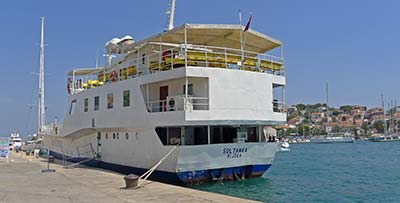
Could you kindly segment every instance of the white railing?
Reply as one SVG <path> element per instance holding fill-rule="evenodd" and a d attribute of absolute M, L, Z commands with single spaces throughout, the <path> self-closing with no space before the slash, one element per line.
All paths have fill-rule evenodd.
<path fill-rule="evenodd" d="M 208 97 L 191 97 L 191 96 L 186 98 L 182 96 L 178 95 L 180 96 L 175 96 L 169 97 L 165 100 L 160 100 L 145 102 L 148 112 L 160 112 L 181 111 L 187 111 L 208 110 L 209 106 Z"/>
<path fill-rule="evenodd" d="M 258 53 L 249 51 L 223 47 L 208 46 L 187 44 L 175 44 L 173 48 L 165 48 L 173 46 L 160 46 L 160 51 L 156 50 L 158 53 L 149 54 L 141 53 L 139 49 L 136 55 L 122 56 L 126 58 L 117 60 L 112 66 L 100 71 L 87 76 L 75 77 L 74 81 L 71 81 L 70 88 L 74 90 L 71 93 L 79 92 L 85 89 L 94 88 L 105 84 L 156 72 L 170 70 L 177 68 L 190 66 L 195 67 L 224 68 L 266 73 L 275 75 L 284 76 L 285 74 L 283 58 L 271 55 Z M 148 43 L 153 46 L 159 46 L 159 43 Z"/>
<path fill-rule="evenodd" d="M 272 102 L 273 106 L 273 112 L 282 113 L 286 113 L 285 104 L 286 103 L 275 101 Z"/>
<path fill-rule="evenodd" d="M 58 124 L 53 124 L 53 123 L 51 124 L 42 126 L 40 129 L 40 134 L 45 135 L 56 135 L 60 133 L 60 128 L 61 130 L 62 125 Z"/>

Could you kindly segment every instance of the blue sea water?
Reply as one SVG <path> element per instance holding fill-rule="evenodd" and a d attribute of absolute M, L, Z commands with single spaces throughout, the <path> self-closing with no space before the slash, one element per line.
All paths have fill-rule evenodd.
<path fill-rule="evenodd" d="M 400 202 L 400 142 L 396 142 L 376 143 L 364 141 L 345 144 L 291 144 L 291 152 L 279 152 L 276 157 L 272 166 L 262 178 L 251 179 L 238 182 L 229 182 L 208 184 L 194 187 L 196 189 L 267 202 L 275 203 L 296 202 L 338 202 L 342 203 L 347 202 Z"/>

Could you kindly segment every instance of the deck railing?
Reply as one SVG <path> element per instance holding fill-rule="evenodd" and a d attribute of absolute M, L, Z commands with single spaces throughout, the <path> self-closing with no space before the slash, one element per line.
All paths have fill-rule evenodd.
<path fill-rule="evenodd" d="M 177 44 L 171 48 L 172 45 L 160 47 L 160 50 L 148 55 L 140 53 L 140 50 L 135 54 L 128 55 L 115 60 L 111 66 L 101 71 L 93 72 L 89 75 L 74 78 L 71 85 L 73 93 L 114 82 L 157 72 L 171 70 L 177 68 L 190 66 L 195 67 L 220 68 L 227 69 L 234 69 L 246 71 L 250 71 L 276 75 L 281 76 L 285 76 L 284 62 L 283 58 L 271 55 L 258 53 L 249 51 L 222 47 L 185 44 Z"/>
<path fill-rule="evenodd" d="M 273 106 L 273 112 L 280 113 L 285 113 L 286 111 L 285 107 L 285 103 L 281 102 L 279 102 L 276 100 L 275 100 L 272 102 Z"/>
<path fill-rule="evenodd" d="M 187 111 L 208 110 L 209 106 L 208 97 L 193 97 L 191 96 L 186 98 L 184 97 L 179 96 L 175 96 L 173 97 L 169 97 L 168 99 L 164 100 L 160 100 L 150 101 L 145 103 L 147 108 L 148 112 L 159 112 L 180 111 Z"/>

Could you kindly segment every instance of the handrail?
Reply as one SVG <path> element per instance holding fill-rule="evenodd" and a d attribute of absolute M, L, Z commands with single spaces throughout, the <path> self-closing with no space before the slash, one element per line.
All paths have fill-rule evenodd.
<path fill-rule="evenodd" d="M 177 111 L 204 110 L 208 110 L 209 104 L 208 100 L 210 99 L 207 97 L 191 97 L 191 96 L 186 98 L 182 97 L 181 100 L 176 98 L 175 99 L 173 95 L 171 98 L 174 98 L 174 103 L 173 105 L 169 104 L 169 100 L 157 100 L 146 102 L 145 103 L 148 112 L 162 112 Z M 187 107 L 189 106 L 190 108 Z"/>
<path fill-rule="evenodd" d="M 261 72 L 269 74 L 284 76 L 285 72 L 284 63 L 284 58 L 268 54 L 264 54 L 246 50 L 243 51 L 238 49 L 223 47 L 199 45 L 188 44 L 186 49 L 183 44 L 175 44 L 176 47 L 161 49 L 156 53 L 135 56 L 134 53 L 123 56 L 123 60 L 119 59 L 110 66 L 93 74 L 78 77 L 74 77 L 71 86 L 72 94 L 83 90 L 97 87 L 109 83 L 127 79 L 130 77 L 137 77 L 146 74 L 150 74 L 161 71 L 171 70 L 175 68 L 191 66 L 234 69 L 238 69 L 246 71 Z M 113 80 L 110 75 L 115 70 L 117 74 L 117 80 Z M 242 58 L 243 54 L 244 60 Z"/>

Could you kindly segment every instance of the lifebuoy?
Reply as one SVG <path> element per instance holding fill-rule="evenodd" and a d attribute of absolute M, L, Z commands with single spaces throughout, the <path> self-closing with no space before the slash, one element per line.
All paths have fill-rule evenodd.
<path fill-rule="evenodd" d="M 167 57 L 169 52 L 165 51 L 163 52 L 162 53 L 162 61 L 165 61 L 166 57 Z"/>
<path fill-rule="evenodd" d="M 116 71 L 115 70 L 111 72 L 110 77 L 111 81 L 114 82 L 118 80 L 118 75 Z"/>
<path fill-rule="evenodd" d="M 174 111 L 175 106 L 175 102 L 173 98 L 170 98 L 169 103 L 168 101 L 170 111 Z"/>
<path fill-rule="evenodd" d="M 70 94 L 71 92 L 71 82 L 72 84 L 71 78 L 68 78 L 67 83 L 67 93 Z"/>

